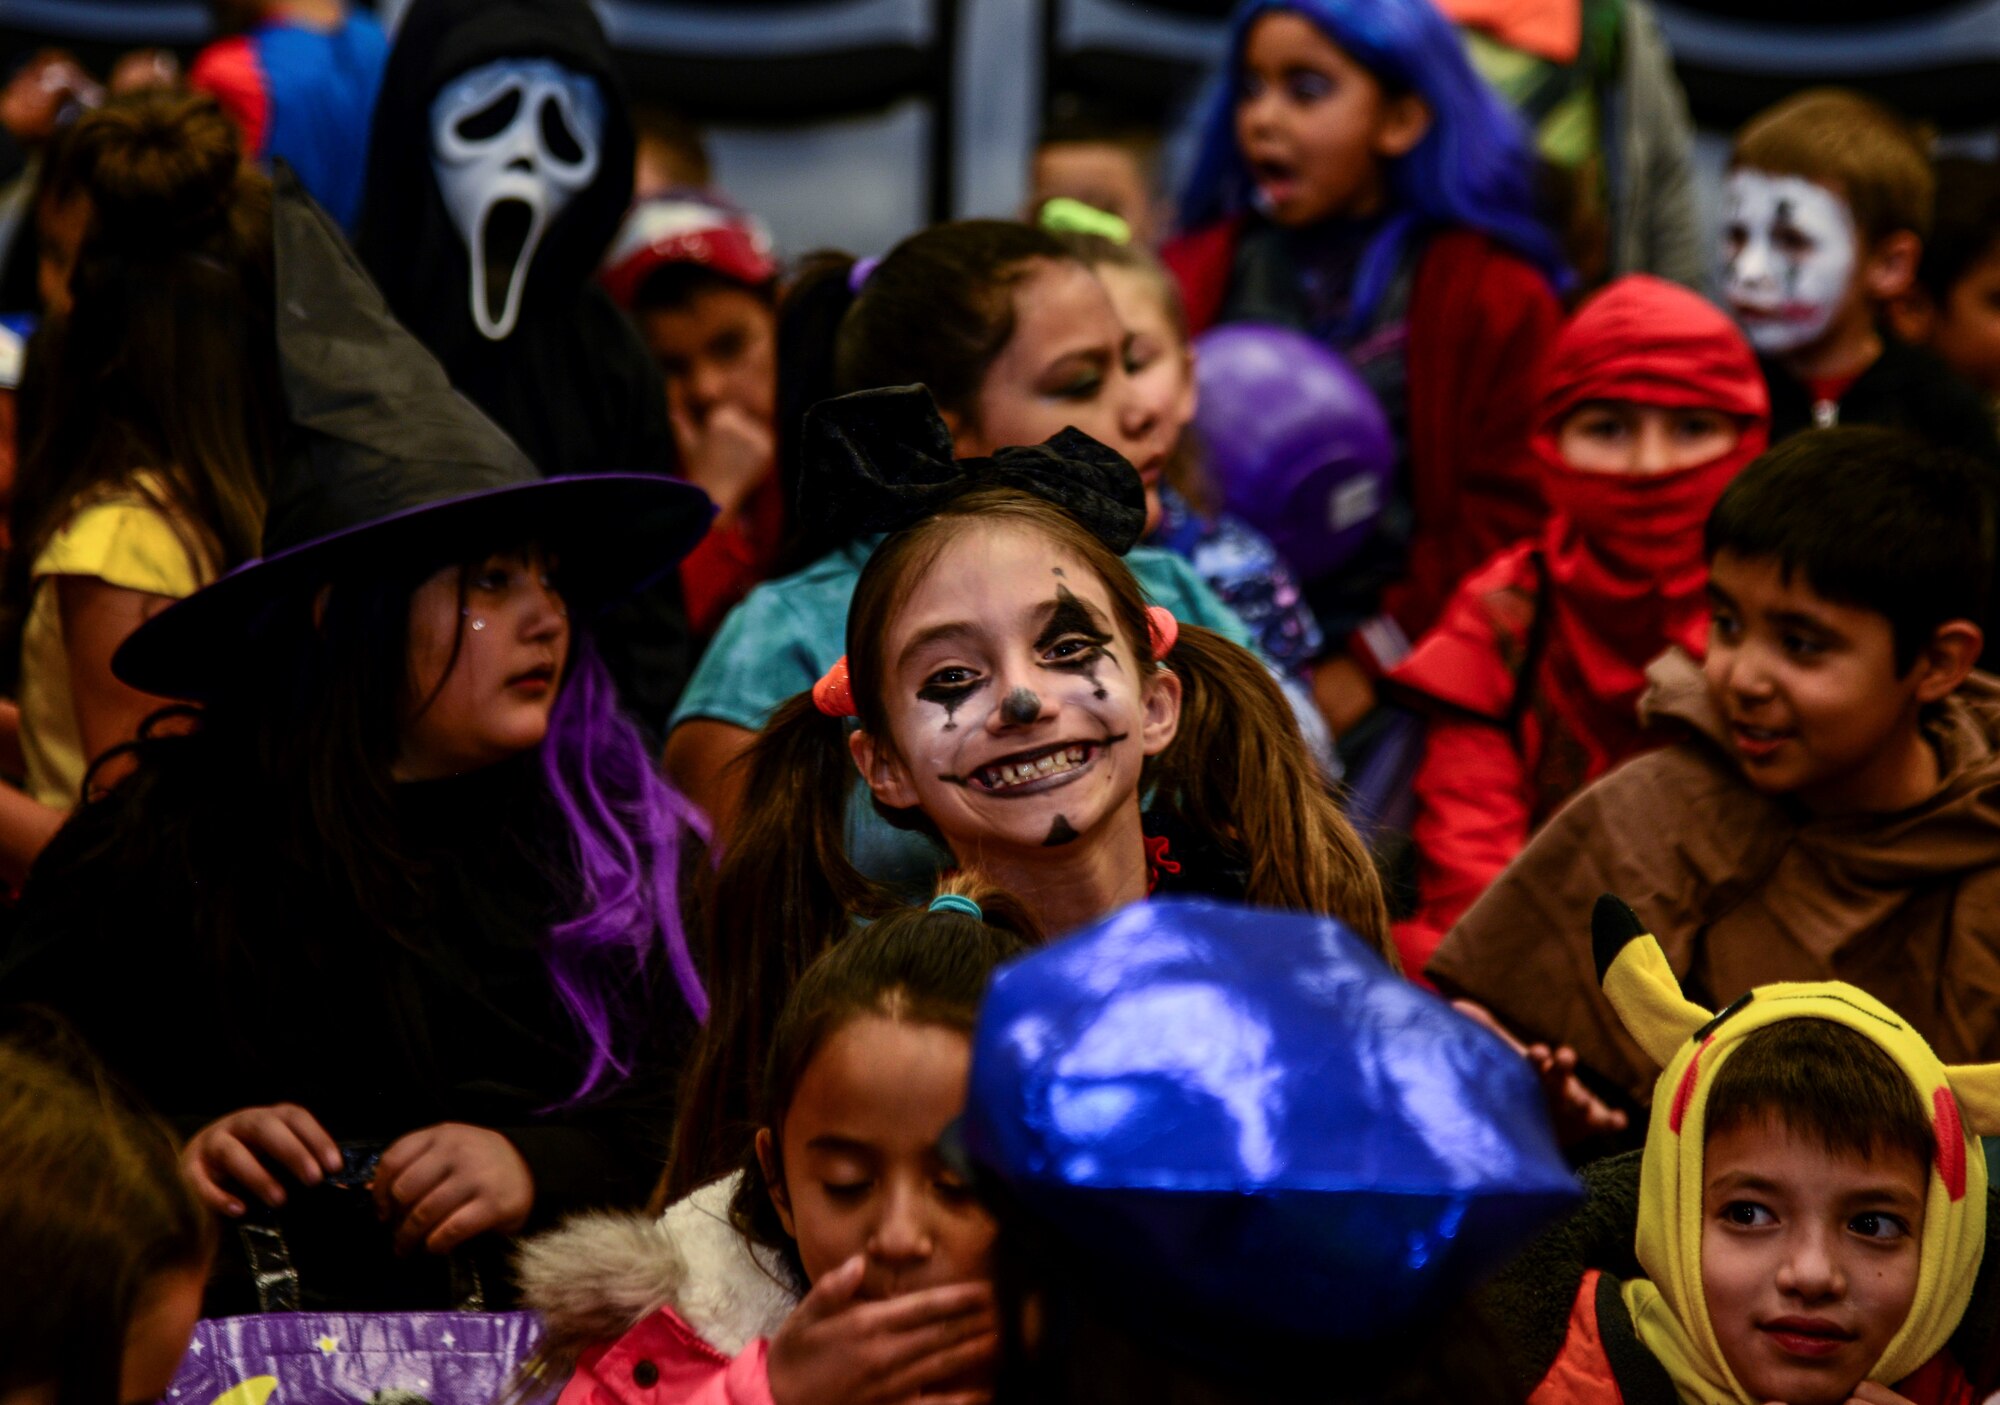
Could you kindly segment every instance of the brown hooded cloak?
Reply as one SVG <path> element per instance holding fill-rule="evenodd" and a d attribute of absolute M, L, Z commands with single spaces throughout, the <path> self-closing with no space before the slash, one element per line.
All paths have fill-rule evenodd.
<path fill-rule="evenodd" d="M 1682 727 L 1685 739 L 1628 763 L 1582 792 L 1553 818 L 1448 934 L 1426 971 L 1443 992 L 1479 1001 L 1525 1039 L 1574 1046 L 1583 1065 L 1624 1088 L 1638 1105 L 1649 1101 L 1656 1069 L 1627 1035 L 1600 991 L 1591 948 L 1590 911 L 1599 894 L 1624 897 L 1656 934 L 1690 998 L 1719 1010 L 1753 987 L 1779 981 L 1844 981 L 1860 986 L 1903 1015 L 1947 1062 L 2000 1059 L 2000 680 L 1978 673 L 1940 706 L 1925 728 L 1939 755 L 1943 784 L 1928 800 L 1901 812 L 1816 819 L 1788 798 L 1763 795 L 1747 784 L 1730 753 L 1697 663 L 1676 650 L 1652 664 L 1640 716 L 1650 724 Z"/>

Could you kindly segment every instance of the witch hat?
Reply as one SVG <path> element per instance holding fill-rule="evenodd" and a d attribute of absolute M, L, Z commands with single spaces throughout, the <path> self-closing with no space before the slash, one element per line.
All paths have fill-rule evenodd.
<path fill-rule="evenodd" d="M 151 618 L 113 656 L 113 673 L 142 692 L 201 701 L 222 690 L 247 641 L 268 626 L 280 602 L 307 593 L 358 562 L 394 562 L 536 541 L 561 555 L 563 594 L 575 614 L 610 604 L 667 573 L 700 540 L 715 510 L 704 493 L 688 484 L 649 474 L 609 473 L 545 479 L 503 431 L 452 386 L 440 363 L 394 317 L 330 219 L 280 164 L 272 213 L 276 277 L 276 344 L 291 433 L 274 466 L 260 556 Z"/>

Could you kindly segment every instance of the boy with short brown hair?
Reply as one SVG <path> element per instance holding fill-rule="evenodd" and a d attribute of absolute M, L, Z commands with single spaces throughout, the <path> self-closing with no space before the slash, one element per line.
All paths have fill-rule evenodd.
<path fill-rule="evenodd" d="M 1984 467 L 1888 429 L 1850 428 L 1803 433 L 1754 462 L 1724 491 L 1706 529 L 1713 617 L 1704 661 L 1674 650 L 1652 664 L 1641 718 L 1679 730 L 1683 739 L 1610 772 L 1558 812 L 1446 936 L 1427 972 L 1444 992 L 1478 1003 L 1529 1042 L 1573 1048 L 1585 1078 L 1605 1095 L 1639 1106 L 1652 1094 L 1652 1070 L 1595 983 L 1580 921 L 1600 892 L 1619 891 L 1642 913 L 1690 989 L 1718 1006 L 1770 981 L 1840 979 L 1864 988 L 1901 1014 L 1948 1059 L 2000 1058 L 2000 684 L 1971 670 L 1981 650 L 1994 551 L 1994 499 Z"/>
<path fill-rule="evenodd" d="M 2000 453 L 1976 395 L 1933 357 L 1886 336 L 1878 324 L 1882 311 L 1912 288 L 1932 218 L 1934 179 L 1925 147 L 1911 128 L 1888 109 L 1856 93 L 1815 88 L 1761 113 L 1739 132 L 1732 151 L 1722 249 L 1727 300 L 1763 362 L 1771 393 L 1773 443 L 1808 426 L 1879 424 L 1909 429 L 1937 443 L 1992 458 Z"/>
<path fill-rule="evenodd" d="M 1976 1394 L 1948 1345 L 1971 1299 L 1989 1234 L 1987 1169 L 1979 1135 L 2000 1128 L 2000 1064 L 1946 1067 L 1908 1022 L 1857 987 L 1836 982 L 1768 985 L 1752 990 L 1717 1014 L 1687 999 L 1659 946 L 1622 902 L 1605 895 L 1592 912 L 1593 967 L 1625 1030 L 1661 1068 L 1640 1174 L 1636 1258 L 1645 1275 L 1623 1281 L 1590 1271 L 1577 1292 L 1563 1348 L 1530 1398 L 1531 1405 L 1600 1405 L 1677 1397 L 1685 1405 L 1782 1401 L 1790 1405 L 1968 1405 Z"/>

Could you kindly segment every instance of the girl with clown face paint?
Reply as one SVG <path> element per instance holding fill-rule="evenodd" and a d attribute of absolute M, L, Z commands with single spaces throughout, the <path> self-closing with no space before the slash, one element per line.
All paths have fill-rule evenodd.
<path fill-rule="evenodd" d="M 922 387 L 901 387 L 825 401 L 811 412 L 806 432 L 816 492 L 864 507 L 887 537 L 864 566 L 847 615 L 847 656 L 812 690 L 781 706 L 749 754 L 743 804 L 714 886 L 707 963 L 715 1010 L 687 1076 L 670 1189 L 683 1193 L 727 1168 L 704 1162 L 744 1113 L 768 1027 L 796 974 L 860 918 L 888 911 L 895 896 L 858 873 L 845 852 L 842 815 L 857 769 L 889 821 L 940 837 L 959 867 L 1012 891 L 1043 929 L 1059 934 L 1158 891 L 1198 891 L 1273 907 L 1333 914 L 1387 951 L 1386 910 L 1372 862 L 1322 786 L 1289 708 L 1268 671 L 1249 651 L 1148 605 L 1121 557 L 1144 528 L 1144 489 L 1129 462 L 1072 429 L 1038 446 L 953 462 L 950 435 Z"/>

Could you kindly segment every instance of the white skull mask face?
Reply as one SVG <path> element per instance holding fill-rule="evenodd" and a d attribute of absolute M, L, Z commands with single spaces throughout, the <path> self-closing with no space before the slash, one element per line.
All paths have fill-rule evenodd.
<path fill-rule="evenodd" d="M 1732 172 L 1727 189 L 1728 211 L 1723 240 L 1726 297 L 1748 340 L 1759 353 L 1781 355 L 1803 348 L 1824 335 L 1847 300 L 1856 267 L 1858 243 L 1852 217 L 1844 201 L 1824 186 L 1797 176 L 1777 176 L 1748 168 Z"/>
<path fill-rule="evenodd" d="M 482 334 L 495 341 L 507 337 L 515 326 L 529 269 L 541 240 L 564 207 L 598 172 L 604 129 L 604 104 L 594 81 L 548 60 L 512 59 L 490 63 L 464 73 L 441 90 L 431 107 L 433 166 L 443 200 L 470 253 L 472 318 Z"/>

